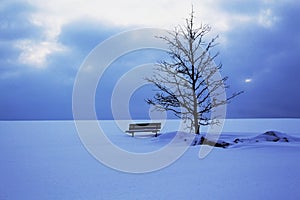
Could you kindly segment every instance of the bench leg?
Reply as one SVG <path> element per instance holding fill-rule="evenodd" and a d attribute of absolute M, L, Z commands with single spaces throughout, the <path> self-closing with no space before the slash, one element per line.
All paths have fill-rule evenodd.
<path fill-rule="evenodd" d="M 132 132 L 132 137 L 134 137 L 134 132 Z"/>

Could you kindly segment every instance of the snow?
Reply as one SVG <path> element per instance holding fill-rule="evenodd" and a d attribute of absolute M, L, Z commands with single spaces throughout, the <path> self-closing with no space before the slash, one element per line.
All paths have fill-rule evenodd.
<path fill-rule="evenodd" d="M 205 159 L 199 159 L 198 154 L 200 146 L 191 146 L 183 156 L 171 165 L 165 168 L 151 173 L 133 174 L 116 171 L 98 162 L 85 148 L 78 137 L 74 121 L 0 121 L 0 200 L 21 199 L 171 199 L 300 199 L 300 145 L 298 139 L 300 137 L 299 120 L 256 120 L 249 120 L 248 125 L 246 120 L 231 120 L 226 124 L 220 140 L 233 142 L 237 138 L 245 141 L 234 144 L 228 148 L 215 148 Z M 118 128 L 115 127 L 111 121 L 102 121 L 104 129 L 110 131 L 108 136 L 111 141 L 119 147 L 132 152 L 146 152 L 158 150 L 174 138 L 174 132 L 175 122 L 168 123 L 162 130 L 163 134 L 159 137 L 131 137 Z M 186 134 L 182 133 L 178 145 L 185 140 Z M 279 141 L 284 137 L 288 138 L 289 142 Z M 280 138 L 277 142 L 273 141 L 274 137 Z M 267 132 L 275 129 L 275 131 L 265 134 Z"/>
<path fill-rule="evenodd" d="M 268 131 L 264 133 L 251 138 L 236 138 L 233 143 L 232 145 L 239 146 L 243 146 L 251 144 L 255 144 L 260 145 L 258 144 L 273 143 L 290 143 L 298 145 L 300 145 L 300 138 L 294 137 L 287 134 L 276 131 Z M 235 144 L 239 144 L 240 145 L 235 145 Z"/>

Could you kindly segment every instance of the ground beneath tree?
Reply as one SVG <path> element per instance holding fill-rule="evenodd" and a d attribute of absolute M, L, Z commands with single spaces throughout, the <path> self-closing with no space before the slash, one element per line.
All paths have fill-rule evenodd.
<path fill-rule="evenodd" d="M 219 140 L 210 139 L 209 137 L 201 135 L 192 135 L 188 133 L 182 132 L 172 132 L 164 134 L 161 134 L 159 137 L 160 140 L 170 140 L 174 138 L 177 133 L 180 136 L 175 139 L 179 140 L 176 142 L 190 142 L 191 146 L 202 145 L 207 145 L 224 148 L 237 147 L 245 146 L 253 144 L 257 144 L 257 145 L 261 144 L 270 143 L 300 143 L 300 138 L 294 137 L 284 133 L 282 133 L 278 131 L 268 131 L 266 132 L 253 137 L 247 138 L 227 138 L 227 140 L 217 139 Z"/>

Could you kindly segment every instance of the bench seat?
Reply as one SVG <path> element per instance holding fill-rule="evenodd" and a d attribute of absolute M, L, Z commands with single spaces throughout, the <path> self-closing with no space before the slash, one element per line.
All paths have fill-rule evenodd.
<path fill-rule="evenodd" d="M 150 132 L 155 133 L 155 137 L 157 137 L 157 133 L 160 131 L 161 127 L 161 123 L 137 123 L 133 124 L 129 124 L 129 130 L 125 131 L 128 133 L 132 134 L 132 137 L 134 137 L 134 133 L 137 132 Z"/>

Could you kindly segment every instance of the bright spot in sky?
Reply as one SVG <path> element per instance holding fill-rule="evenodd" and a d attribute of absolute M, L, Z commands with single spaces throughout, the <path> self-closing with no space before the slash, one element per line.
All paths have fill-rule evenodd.
<path fill-rule="evenodd" d="M 245 78 L 245 83 L 249 83 L 253 81 L 252 80 L 251 78 L 247 78 L 246 80 Z"/>

